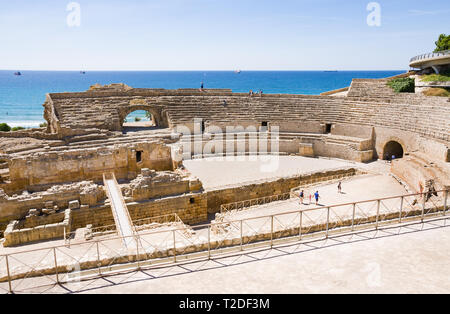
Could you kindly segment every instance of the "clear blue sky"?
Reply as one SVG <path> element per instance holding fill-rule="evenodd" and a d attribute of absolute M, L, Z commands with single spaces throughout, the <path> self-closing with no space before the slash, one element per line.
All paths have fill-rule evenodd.
<path fill-rule="evenodd" d="M 17 70 L 233 70 L 388 70 L 407 69 L 409 59 L 415 55 L 433 50 L 435 41 L 440 33 L 450 33 L 450 0 L 380 0 L 381 10 L 381 27 L 369 27 L 366 22 L 368 12 L 365 8 L 370 1 L 363 0 L 140 0 L 77 0 L 81 7 L 81 27 L 69 27 L 66 22 L 68 0 L 0 0 L 0 69 Z"/>

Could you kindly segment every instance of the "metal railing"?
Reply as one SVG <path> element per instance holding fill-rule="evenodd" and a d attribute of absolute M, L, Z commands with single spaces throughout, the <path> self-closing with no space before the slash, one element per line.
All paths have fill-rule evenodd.
<path fill-rule="evenodd" d="M 188 260 L 207 260 L 217 256 L 259 248 L 272 247 L 277 244 L 298 241 L 305 242 L 328 238 L 333 235 L 349 234 L 356 232 L 376 230 L 389 225 L 405 225 L 410 222 L 443 220 L 445 225 L 448 218 L 448 196 L 450 189 L 434 193 L 412 194 L 393 197 L 286 212 L 235 220 L 231 218 L 222 222 L 199 226 L 176 226 L 150 232 L 137 234 L 131 237 L 119 237 L 75 244 L 69 246 L 59 246 L 0 255 L 0 293 L 14 293 L 45 292 L 61 284 L 81 283 L 85 280 L 121 273 L 135 271 Z M 134 240 L 135 247 L 124 248 L 121 241 Z"/>
<path fill-rule="evenodd" d="M 226 204 L 221 205 L 220 210 L 221 213 L 223 213 L 234 210 L 243 210 L 254 206 L 263 205 L 274 202 L 287 200 L 291 198 L 291 192 L 287 193 L 276 195 L 264 197 L 248 200 L 242 201 Z"/>
<path fill-rule="evenodd" d="M 446 50 L 444 51 L 433 53 L 428 53 L 420 55 L 417 56 L 412 58 L 410 61 L 410 63 L 417 61 L 429 59 L 450 55 L 450 50 Z"/>
<path fill-rule="evenodd" d="M 144 229 L 150 225 L 155 224 L 159 225 L 163 224 L 176 223 L 183 223 L 183 222 L 176 213 L 172 213 L 174 214 L 170 214 L 161 216 L 147 218 L 133 221 L 133 224 L 135 229 L 140 231 L 140 230 Z"/>

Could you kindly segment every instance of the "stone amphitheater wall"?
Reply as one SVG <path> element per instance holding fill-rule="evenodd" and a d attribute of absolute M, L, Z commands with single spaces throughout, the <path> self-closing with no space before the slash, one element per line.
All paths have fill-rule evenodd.
<path fill-rule="evenodd" d="M 374 135 L 374 131 L 373 127 L 361 125 L 349 124 L 340 123 L 336 123 L 332 125 L 331 133 L 332 135 L 336 135 L 343 136 L 359 138 L 364 139 L 372 139 Z"/>
<path fill-rule="evenodd" d="M 405 153 L 417 151 L 423 152 L 427 155 L 434 159 L 445 161 L 448 159 L 449 153 L 448 143 L 443 143 L 417 135 L 416 133 L 387 128 L 377 127 L 375 129 L 376 138 L 375 136 L 375 146 L 378 158 L 383 159 L 385 146 L 389 141 L 395 141 L 401 144 Z"/>
<path fill-rule="evenodd" d="M 212 214 L 220 211 L 221 205 L 226 204 L 254 199 L 287 193 L 291 192 L 291 189 L 331 180 L 340 179 L 353 176 L 358 173 L 358 170 L 354 168 L 346 168 L 344 169 L 332 170 L 323 172 L 319 172 L 311 174 L 305 174 L 288 178 L 276 179 L 263 182 L 257 182 L 246 184 L 239 186 L 233 186 L 226 188 L 220 188 L 215 190 L 207 191 L 208 209 L 208 213 Z"/>
<path fill-rule="evenodd" d="M 207 221 L 207 199 L 205 194 L 187 194 L 186 195 L 153 200 L 127 203 L 128 210 L 133 221 L 154 217 L 158 217 L 175 213 L 182 219 L 184 223 L 191 224 L 201 223 Z M 110 226 L 115 224 L 113 215 L 110 205 L 98 207 L 74 210 L 72 212 L 73 219 L 72 222 L 72 230 L 83 228 L 90 224 L 96 227 Z"/>
<path fill-rule="evenodd" d="M 44 186 L 52 184 L 90 180 L 97 182 L 103 181 L 103 174 L 108 171 L 114 171 L 118 179 L 131 179 L 137 176 L 143 168 L 147 168 L 159 171 L 173 170 L 173 165 L 171 157 L 171 148 L 161 143 L 139 143 L 135 144 L 128 144 L 118 145 L 112 148 L 85 149 L 61 152 L 40 153 L 30 156 L 13 158 L 9 162 L 10 177 L 12 182 L 11 186 L 11 190 L 16 190 L 33 189 L 34 186 Z M 137 152 L 140 152 L 141 157 L 141 161 L 137 160 Z"/>
<path fill-rule="evenodd" d="M 79 183 L 71 185 L 58 186 L 56 190 L 52 188 L 47 191 L 35 193 L 27 195 L 17 195 L 9 197 L 4 193 L 0 197 L 0 223 L 7 223 L 12 220 L 19 220 L 26 216 L 31 209 L 36 209 L 40 211 L 45 208 L 47 203 L 51 202 L 53 207 L 56 206 L 60 209 L 68 208 L 71 201 L 78 201 L 82 205 L 95 206 L 104 201 L 106 196 L 102 187 L 96 185 L 91 182 Z M 89 187 L 85 190 L 83 186 Z"/>

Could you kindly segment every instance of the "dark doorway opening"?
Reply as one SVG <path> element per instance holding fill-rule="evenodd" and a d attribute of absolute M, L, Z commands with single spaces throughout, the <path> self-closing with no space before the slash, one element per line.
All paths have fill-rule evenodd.
<path fill-rule="evenodd" d="M 201 128 L 201 133 L 205 133 L 206 128 L 205 123 L 205 121 L 202 121 Z"/>
<path fill-rule="evenodd" d="M 404 154 L 404 152 L 403 148 L 401 144 L 395 141 L 389 141 L 385 146 L 383 159 L 386 160 L 390 160 L 394 159 L 403 158 Z"/>
<path fill-rule="evenodd" d="M 143 162 L 142 161 L 142 151 L 137 151 L 136 154 L 136 159 L 137 163 Z"/>
<path fill-rule="evenodd" d="M 326 134 L 330 134 L 332 130 L 332 124 L 326 124 Z"/>

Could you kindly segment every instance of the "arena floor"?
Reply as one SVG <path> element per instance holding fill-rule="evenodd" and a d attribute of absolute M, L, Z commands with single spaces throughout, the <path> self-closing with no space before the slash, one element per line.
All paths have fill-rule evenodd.
<path fill-rule="evenodd" d="M 337 183 L 329 184 L 320 184 L 305 191 L 306 196 L 302 205 L 298 198 L 251 207 L 246 210 L 240 211 L 230 211 L 230 219 L 235 220 L 247 219 L 254 217 L 278 214 L 285 212 L 290 212 L 326 206 L 336 205 L 369 200 L 399 196 L 407 194 L 407 190 L 399 182 L 389 175 L 372 175 L 371 174 L 346 179 L 342 181 L 342 193 L 338 193 Z M 367 204 L 360 204 L 359 207 L 366 208 L 366 212 L 376 214 L 376 210 L 372 202 Z M 318 190 L 320 195 L 319 205 L 316 205 L 313 195 Z M 350 208 L 344 207 L 341 211 L 346 211 Z M 388 207 L 390 200 L 384 201 Z M 398 200 L 395 199 L 390 202 L 396 203 Z M 312 195 L 310 203 L 309 195 Z M 397 206 L 391 206 L 396 210 Z"/>
<path fill-rule="evenodd" d="M 249 160 L 249 157 L 242 157 L 242 161 L 235 157 L 231 157 L 235 160 L 226 160 L 226 158 L 218 157 L 183 161 L 186 168 L 193 176 L 198 177 L 203 183 L 205 189 L 210 190 L 226 186 L 231 186 L 250 182 L 295 176 L 303 174 L 349 167 L 367 167 L 367 165 L 340 160 L 321 159 L 292 156 L 258 156 L 259 160 L 253 161 Z"/>

